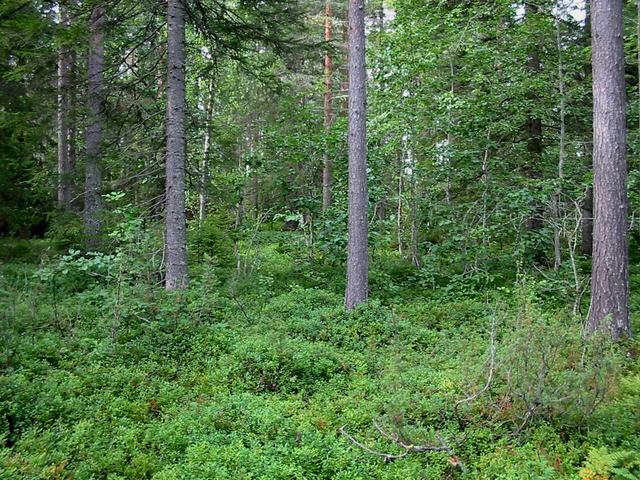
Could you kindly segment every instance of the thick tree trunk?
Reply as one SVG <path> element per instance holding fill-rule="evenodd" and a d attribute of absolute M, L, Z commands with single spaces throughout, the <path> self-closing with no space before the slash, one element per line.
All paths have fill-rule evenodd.
<path fill-rule="evenodd" d="M 103 90 L 104 58 L 104 26 L 106 13 L 103 4 L 95 4 L 92 9 L 90 20 L 90 33 L 88 67 L 88 107 L 89 123 L 86 130 L 86 155 L 85 174 L 84 213 L 85 231 L 88 247 L 94 247 L 98 246 L 101 227 L 100 212 L 102 208 L 101 187 L 101 167 L 104 96 Z"/>
<path fill-rule="evenodd" d="M 591 6 L 592 20 L 592 49 L 594 116 L 594 235 L 591 302 L 587 324 L 587 332 L 608 331 L 614 340 L 630 335 L 629 306 L 627 164 L 626 155 L 625 89 L 623 35 L 623 0 L 592 0 Z"/>
<path fill-rule="evenodd" d="M 333 121 L 333 86 L 332 82 L 333 68 L 333 63 L 331 55 L 327 50 L 324 56 L 324 117 L 325 139 L 327 143 Z M 332 200 L 332 170 L 333 164 L 332 159 L 329 153 L 328 143 L 325 147 L 323 159 L 322 194 L 322 210 L 325 211 L 331 206 Z M 331 0 L 325 0 L 325 42 L 329 43 L 333 40 L 332 27 L 332 11 Z"/>
<path fill-rule="evenodd" d="M 183 0 L 169 0 L 167 14 L 168 36 L 167 114 L 166 191 L 165 223 L 166 259 L 166 290 L 185 289 L 188 285 L 185 202 L 185 165 L 186 155 L 185 132 L 185 14 Z"/>
<path fill-rule="evenodd" d="M 348 221 L 347 278 L 345 297 L 345 307 L 350 310 L 367 299 L 368 293 L 368 226 L 367 215 L 368 199 L 367 176 L 366 125 L 366 80 L 365 57 L 365 21 L 364 0 L 349 0 L 349 151 L 349 177 L 348 200 L 349 204 Z"/>
<path fill-rule="evenodd" d="M 67 211 L 71 209 L 72 191 L 73 159 L 71 157 L 71 110 L 73 58 L 73 52 L 70 46 L 63 42 L 58 55 L 58 94 L 57 117 L 57 130 L 58 142 L 57 149 L 58 171 L 58 183 L 57 192 L 58 208 Z M 68 7 L 62 2 L 59 6 L 60 12 L 60 27 L 66 30 L 70 24 Z"/>

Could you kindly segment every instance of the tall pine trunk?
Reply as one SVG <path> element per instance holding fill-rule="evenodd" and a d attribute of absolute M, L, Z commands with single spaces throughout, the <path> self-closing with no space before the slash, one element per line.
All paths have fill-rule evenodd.
<path fill-rule="evenodd" d="M 166 198 L 165 217 L 166 265 L 166 290 L 182 289 L 188 287 L 185 202 L 185 166 L 186 154 L 185 131 L 185 113 L 186 107 L 185 90 L 185 12 L 182 0 L 169 0 L 167 9 L 168 42 L 167 110 L 166 133 L 167 140 L 166 153 L 166 179 L 165 194 Z"/>
<path fill-rule="evenodd" d="M 85 176 L 84 213 L 85 231 L 87 244 L 90 248 L 98 246 L 101 227 L 100 212 L 102 208 L 101 187 L 102 182 L 101 173 L 102 140 L 103 134 L 104 80 L 104 26 L 106 13 L 104 5 L 98 3 L 92 7 L 90 22 L 90 46 L 88 62 L 88 107 L 89 123 L 86 130 L 86 153 Z"/>
<path fill-rule="evenodd" d="M 592 63 L 593 67 L 594 135 L 593 165 L 594 169 L 594 233 L 591 302 L 587 324 L 587 332 L 608 331 L 614 340 L 630 335 L 629 304 L 628 211 L 626 142 L 624 56 L 623 39 L 623 0 L 591 0 L 592 26 Z"/>
<path fill-rule="evenodd" d="M 349 155 L 348 222 L 347 279 L 345 297 L 345 308 L 350 310 L 367 299 L 368 293 L 368 226 L 367 215 L 368 199 L 367 176 L 366 123 L 366 80 L 365 57 L 365 21 L 364 0 L 349 0 L 349 64 Z"/>
<path fill-rule="evenodd" d="M 328 143 L 328 139 L 333 121 L 333 85 L 332 81 L 333 69 L 333 60 L 330 52 L 326 51 L 324 57 L 324 116 L 325 142 L 326 142 L 323 160 L 322 193 L 322 208 L 324 212 L 331 206 L 332 200 L 332 171 L 333 163 L 329 152 Z M 333 40 L 332 11 L 331 0 L 325 0 L 325 42 L 329 43 Z"/>

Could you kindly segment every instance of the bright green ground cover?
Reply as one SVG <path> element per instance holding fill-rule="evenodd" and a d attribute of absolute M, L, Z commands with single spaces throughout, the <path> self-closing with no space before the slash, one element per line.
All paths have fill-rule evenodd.
<path fill-rule="evenodd" d="M 636 342 L 613 348 L 603 342 L 589 346 L 581 340 L 578 320 L 567 315 L 534 279 L 487 292 L 435 291 L 416 288 L 399 262 L 378 262 L 372 274 L 374 300 L 351 315 L 342 312 L 342 271 L 303 260 L 296 235 L 270 235 L 260 242 L 254 268 L 239 282 L 230 281 L 233 268 L 211 260 L 195 265 L 193 287 L 186 293 L 166 294 L 132 267 L 134 261 L 119 263 L 111 258 L 95 259 L 88 270 L 76 257 L 63 266 L 50 259 L 44 271 L 36 266 L 45 245 L 4 243 L 13 253 L 4 259 L 0 279 L 0 314 L 2 342 L 0 389 L 0 478 L 5 479 L 368 479 L 477 478 L 488 479 L 640 478 L 640 373 Z M 373 420 L 420 443 L 434 443 L 439 433 L 467 468 L 465 475 L 448 453 L 416 453 L 390 464 L 351 445 L 338 429 L 342 426 L 370 447 L 389 453 L 403 451 L 375 431 Z M 491 330 L 495 322 L 495 372 L 490 386 L 474 400 L 456 406 L 456 402 L 483 390 L 491 361 Z M 633 278 L 636 328 L 639 300 L 637 275 Z M 97 279 L 84 270 L 110 272 Z M 530 402 L 540 402 L 529 416 Z"/>

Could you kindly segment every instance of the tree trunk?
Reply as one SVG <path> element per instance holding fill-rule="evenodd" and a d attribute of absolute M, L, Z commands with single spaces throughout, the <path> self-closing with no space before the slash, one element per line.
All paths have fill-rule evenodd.
<path fill-rule="evenodd" d="M 341 96 L 344 100 L 342 106 L 342 112 L 346 118 L 348 114 L 349 80 L 349 9 L 347 6 L 346 13 L 346 17 L 343 26 L 342 38 L 344 51 L 344 64 L 343 73 L 341 81 Z"/>
<path fill-rule="evenodd" d="M 593 248 L 593 190 L 592 186 L 588 186 L 585 192 L 585 195 L 581 205 L 581 254 L 587 256 L 592 256 Z M 590 171 L 592 168 L 592 163 L 593 147 L 590 141 L 586 146 L 587 154 L 590 159 L 588 165 Z"/>
<path fill-rule="evenodd" d="M 366 80 L 365 57 L 365 21 L 364 0 L 349 0 L 349 151 L 348 228 L 347 265 L 347 279 L 345 297 L 345 306 L 348 311 L 365 301 L 368 295 L 368 227 L 367 214 L 368 200 L 367 177 L 366 124 Z"/>
<path fill-rule="evenodd" d="M 258 126 L 256 126 L 254 131 L 250 137 L 250 158 L 252 159 L 253 165 L 251 165 L 251 201 L 254 221 L 258 222 L 260 218 L 260 188 L 258 172 L 258 164 L 256 156 L 256 152 L 261 138 L 261 133 Z"/>
<path fill-rule="evenodd" d="M 103 4 L 97 4 L 92 7 L 90 22 L 90 31 L 88 67 L 88 107 L 89 123 L 86 130 L 86 149 L 84 211 L 85 231 L 87 244 L 90 248 L 94 248 L 98 245 L 101 227 L 100 212 L 102 208 L 101 187 L 101 163 L 104 96 L 103 92 L 104 56 L 104 26 L 106 13 Z"/>
<path fill-rule="evenodd" d="M 326 51 L 324 57 L 324 116 L 325 142 L 326 142 L 323 160 L 322 206 L 322 210 L 325 211 L 331 206 L 332 200 L 332 171 L 333 163 L 329 152 L 328 143 L 328 139 L 333 121 L 333 108 L 332 104 L 333 100 L 332 89 L 333 62 L 330 52 Z M 325 0 L 325 42 L 329 43 L 333 40 L 332 31 L 332 11 L 331 0 Z"/>
<path fill-rule="evenodd" d="M 210 162 L 211 136 L 211 124 L 213 116 L 213 82 L 210 82 L 208 88 L 208 95 L 206 100 L 205 127 L 205 131 L 202 162 L 201 163 L 201 175 L 199 193 L 199 225 L 202 226 L 206 213 L 207 196 L 206 191 L 210 176 Z"/>
<path fill-rule="evenodd" d="M 185 165 L 186 155 L 185 132 L 185 17 L 183 0 L 168 0 L 167 20 L 168 32 L 167 120 L 166 185 L 165 227 L 166 231 L 166 290 L 173 290 L 186 288 L 188 284 L 185 206 Z"/>
<path fill-rule="evenodd" d="M 259 180 L 258 173 L 255 167 L 252 172 L 252 194 L 253 214 L 254 220 L 258 221 L 260 216 L 259 213 Z"/>
<path fill-rule="evenodd" d="M 594 235 L 591 304 L 587 324 L 587 332 L 608 331 L 614 340 L 631 334 L 629 316 L 628 215 L 626 143 L 624 58 L 623 39 L 623 0 L 593 0 L 591 6 L 592 12 L 592 49 L 594 116 Z"/>
<path fill-rule="evenodd" d="M 564 177 L 564 166 L 566 155 L 565 147 L 566 133 L 566 124 L 565 120 L 566 112 L 565 87 L 564 80 L 564 70 L 562 52 L 561 24 L 559 18 L 556 22 L 556 41 L 558 53 L 558 87 L 560 99 L 560 103 L 559 107 L 560 113 L 560 132 L 559 147 L 558 170 L 558 185 L 553 199 L 554 213 L 556 225 L 554 227 L 554 270 L 558 270 L 562 262 L 561 242 L 562 228 L 561 212 L 562 202 L 562 184 Z"/>
<path fill-rule="evenodd" d="M 490 150 L 488 144 L 484 151 L 482 166 L 482 182 L 483 186 L 482 203 L 482 218 L 481 222 L 482 226 L 482 247 L 483 260 L 487 259 L 489 241 L 487 229 L 488 221 L 489 185 L 490 180 L 489 159 Z M 490 134 L 488 134 L 488 142 L 490 139 Z"/>
<path fill-rule="evenodd" d="M 242 178 L 242 186 L 236 206 L 235 219 L 235 231 L 239 230 L 242 226 L 244 215 L 244 204 L 247 193 L 247 184 L 246 177 L 247 171 L 243 156 L 242 143 L 242 135 L 238 141 L 236 150 L 238 161 L 238 171 Z"/>
<path fill-rule="evenodd" d="M 527 120 L 525 127 L 527 138 L 527 155 L 524 173 L 527 178 L 530 185 L 533 184 L 533 189 L 535 193 L 539 188 L 536 184 L 541 177 L 540 169 L 541 165 L 543 151 L 542 136 L 542 119 L 532 111 Z M 534 201 L 531 210 L 531 214 L 526 220 L 526 229 L 530 232 L 537 232 L 542 229 L 543 225 L 542 216 L 542 208 L 538 201 Z M 541 70 L 541 63 L 539 55 L 539 49 L 538 40 L 534 38 L 527 62 L 527 68 L 531 76 L 536 76 L 540 74 Z M 532 253 L 535 263 L 543 263 L 544 252 L 539 249 L 536 245 Z M 525 8 L 526 16 L 536 15 L 539 9 L 537 5 L 526 3 Z M 538 93 L 533 91 L 529 93 L 529 99 L 536 101 Z"/>
<path fill-rule="evenodd" d="M 77 105 L 75 87 L 77 79 L 76 56 L 76 52 L 71 48 L 70 55 L 70 77 L 71 87 L 69 91 L 69 106 L 68 129 L 68 160 L 71 172 L 75 172 L 77 161 L 77 151 L 76 147 L 77 141 L 77 127 L 76 123 L 77 119 Z M 71 183 L 72 194 L 73 192 L 73 180 Z M 73 194 L 71 199 L 73 203 Z"/>
<path fill-rule="evenodd" d="M 453 108 L 449 107 L 447 112 L 448 120 L 447 139 L 446 137 L 447 151 L 445 157 L 446 180 L 445 189 L 445 201 L 447 205 L 451 205 L 451 180 L 452 164 L 454 148 L 454 143 L 455 139 L 452 131 L 455 121 L 453 113 Z M 451 52 L 449 56 L 450 82 L 450 90 L 451 98 L 454 98 L 456 88 L 455 87 L 455 68 L 453 60 L 453 52 Z"/>
<path fill-rule="evenodd" d="M 407 153 L 407 159 L 411 169 L 411 173 L 409 178 L 410 182 L 411 197 L 410 202 L 411 224 L 411 239 L 410 248 L 412 264 L 416 267 L 421 267 L 421 260 L 419 252 L 419 234 L 418 213 L 418 209 L 417 174 L 417 166 L 412 149 L 408 146 Z"/>
<path fill-rule="evenodd" d="M 57 118 L 58 142 L 57 149 L 58 171 L 58 184 L 57 193 L 58 207 L 65 211 L 70 210 L 72 197 L 72 183 L 73 165 L 71 155 L 71 109 L 73 58 L 73 51 L 67 42 L 63 42 L 58 55 L 58 95 Z M 60 27 L 64 29 L 68 28 L 70 24 L 68 8 L 64 3 L 60 3 Z"/>
<path fill-rule="evenodd" d="M 585 192 L 585 196 L 581 205 L 581 253 L 586 256 L 591 256 L 593 247 L 593 187 L 589 185 Z M 591 45 L 591 15 L 590 0 L 585 0 L 585 44 Z M 593 167 L 592 159 L 593 157 L 593 145 L 591 140 L 588 140 L 585 145 L 585 150 L 587 161 L 587 167 L 590 172 Z M 589 61 L 585 67 L 585 76 L 588 78 L 591 74 L 592 67 Z"/>
<path fill-rule="evenodd" d="M 399 157 L 400 161 L 398 176 L 398 195 L 396 217 L 396 223 L 398 250 L 400 257 L 404 255 L 402 230 L 403 208 L 404 182 L 405 156 L 404 141 L 403 146 Z"/>

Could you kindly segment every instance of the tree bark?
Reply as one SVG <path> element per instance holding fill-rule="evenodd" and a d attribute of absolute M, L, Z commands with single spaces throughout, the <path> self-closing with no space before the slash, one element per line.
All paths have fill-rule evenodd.
<path fill-rule="evenodd" d="M 594 117 L 594 235 L 591 304 L 586 328 L 588 332 L 603 331 L 610 333 L 614 341 L 631 334 L 629 316 L 628 215 L 626 142 L 624 57 L 623 40 L 623 0 L 592 0 L 592 50 Z"/>
<path fill-rule="evenodd" d="M 166 189 L 165 225 L 166 233 L 166 290 L 184 289 L 188 286 L 185 203 L 185 167 L 186 153 L 185 130 L 185 12 L 182 0 L 168 0 L 167 20 L 168 34 L 167 116 Z"/>
<path fill-rule="evenodd" d="M 324 57 L 324 117 L 325 139 L 326 143 L 323 159 L 322 210 L 325 211 L 331 206 L 332 200 L 332 171 L 333 163 L 329 152 L 328 143 L 328 139 L 333 121 L 333 95 L 332 91 L 333 87 L 332 81 L 333 69 L 333 61 L 330 52 L 326 51 Z M 331 0 L 325 0 L 325 41 L 328 45 L 333 39 L 332 12 Z"/>
<path fill-rule="evenodd" d="M 58 171 L 58 182 L 57 193 L 58 207 L 66 212 L 71 209 L 73 164 L 71 143 L 72 139 L 71 114 L 72 104 L 71 100 L 72 92 L 73 51 L 67 42 L 63 42 L 58 55 L 58 83 L 57 132 L 58 142 L 57 149 Z M 60 15 L 60 27 L 67 30 L 70 25 L 69 11 L 67 6 L 62 1 L 59 5 Z"/>
<path fill-rule="evenodd" d="M 100 211 L 102 207 L 101 188 L 102 184 L 101 165 L 103 128 L 104 88 L 103 82 L 104 66 L 104 26 L 106 14 L 104 5 L 98 3 L 92 7 L 90 22 L 90 33 L 88 67 L 88 107 L 89 123 L 86 130 L 86 156 L 85 173 L 84 212 L 85 231 L 87 244 L 90 248 L 98 247 L 101 228 Z"/>
<path fill-rule="evenodd" d="M 345 297 L 345 307 L 349 310 L 364 302 L 368 295 L 368 227 L 367 214 L 368 200 L 367 177 L 366 120 L 366 79 L 365 56 L 365 21 L 364 0 L 349 0 L 349 150 L 348 229 L 347 264 L 347 279 Z"/>

